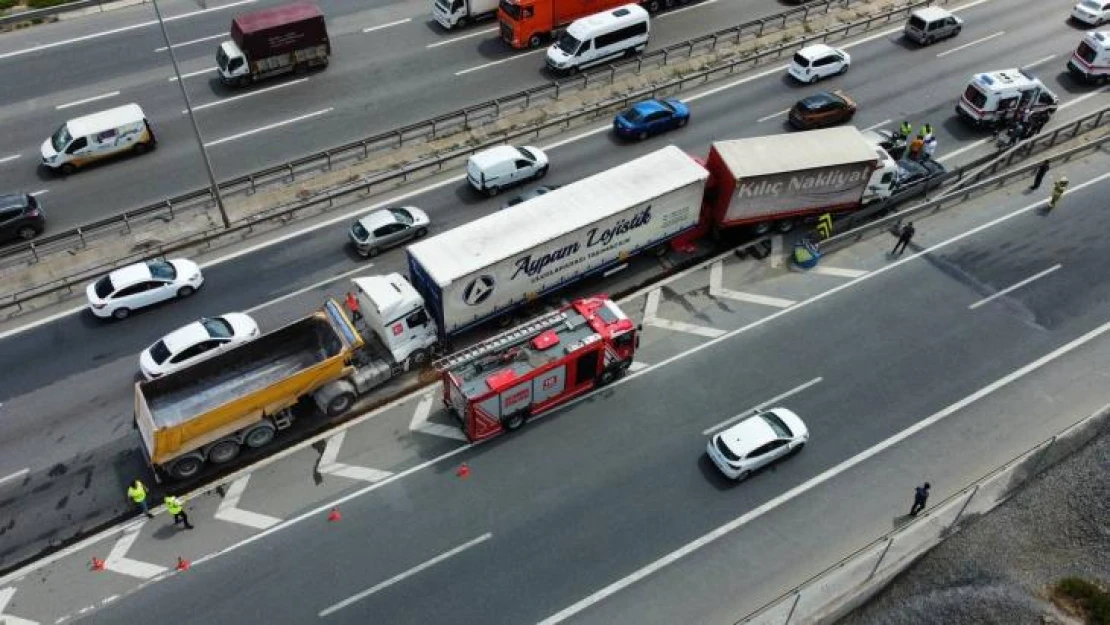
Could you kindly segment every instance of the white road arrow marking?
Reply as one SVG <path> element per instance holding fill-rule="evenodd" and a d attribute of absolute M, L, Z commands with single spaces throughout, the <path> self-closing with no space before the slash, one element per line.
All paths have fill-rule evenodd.
<path fill-rule="evenodd" d="M 126 530 L 123 536 L 117 541 L 104 561 L 106 569 L 122 574 L 142 579 L 150 579 L 166 571 L 165 567 L 125 557 L 128 551 L 137 539 L 142 528 L 145 524 L 145 520 Z"/>
<path fill-rule="evenodd" d="M 661 289 L 657 288 L 649 292 L 646 299 L 643 324 L 655 327 L 712 338 L 716 338 L 724 334 L 724 330 L 656 317 L 656 313 L 660 303 Z"/>
<path fill-rule="evenodd" d="M 371 468 L 340 463 L 336 461 L 338 454 L 346 435 L 346 431 L 342 431 L 327 439 L 326 445 L 318 464 L 318 471 L 323 474 L 328 474 L 368 482 L 377 482 L 392 476 L 391 472 Z"/>
<path fill-rule="evenodd" d="M 8 587 L 0 590 L 0 624 L 5 625 L 39 625 L 38 622 L 5 613 L 5 609 L 13 597 L 17 589 L 14 587 Z"/>
<path fill-rule="evenodd" d="M 415 409 L 409 427 L 411 432 L 418 432 L 434 436 L 444 437 L 466 442 L 466 436 L 459 428 L 441 424 L 432 423 L 428 421 L 435 399 L 434 392 L 429 392 L 422 396 Z"/>
<path fill-rule="evenodd" d="M 752 303 L 779 308 L 788 308 L 796 303 L 792 300 L 730 290 L 722 287 L 723 261 L 719 261 L 710 265 L 710 275 L 709 292 L 711 297 L 722 298 Z"/>
<path fill-rule="evenodd" d="M 244 525 L 258 529 L 266 529 L 279 523 L 281 519 L 239 508 L 238 505 L 250 478 L 249 473 L 231 483 L 214 516 L 218 520 Z"/>

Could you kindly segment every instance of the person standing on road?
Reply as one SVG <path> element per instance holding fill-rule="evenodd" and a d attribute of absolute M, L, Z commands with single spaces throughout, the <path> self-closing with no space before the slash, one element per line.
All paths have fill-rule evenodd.
<path fill-rule="evenodd" d="M 912 135 L 912 124 L 907 120 L 902 122 L 902 123 L 898 129 L 897 134 L 901 136 L 902 140 L 908 141 Z"/>
<path fill-rule="evenodd" d="M 1046 159 L 1041 162 L 1034 170 L 1034 179 L 1030 190 L 1037 190 L 1041 184 L 1050 167 L 1049 161 Z"/>
<path fill-rule="evenodd" d="M 892 252 L 892 255 L 900 255 L 907 247 L 915 233 L 915 229 L 912 222 L 907 222 L 905 226 L 901 229 L 898 240 Z"/>
<path fill-rule="evenodd" d="M 149 509 L 149 505 L 147 501 L 147 490 L 145 486 L 139 479 L 135 479 L 131 486 L 127 488 L 127 495 L 134 505 L 139 508 L 144 515 L 149 518 L 154 518 Z"/>
<path fill-rule="evenodd" d="M 919 160 L 920 158 L 925 144 L 923 135 L 919 134 L 910 143 L 908 147 L 909 157 L 913 160 Z"/>
<path fill-rule="evenodd" d="M 925 509 L 931 486 L 929 482 L 925 482 L 923 485 L 915 488 L 914 500 L 908 516 L 915 517 L 918 512 Z"/>
<path fill-rule="evenodd" d="M 924 158 L 932 160 L 937 148 L 937 140 L 935 136 L 930 135 L 925 139 L 923 149 Z"/>
<path fill-rule="evenodd" d="M 167 495 L 164 499 L 164 503 L 168 512 L 173 515 L 174 524 L 183 523 L 186 530 L 190 530 L 194 528 L 190 523 L 187 515 L 184 509 L 184 503 L 178 497 L 171 495 Z"/>
<path fill-rule="evenodd" d="M 1047 209 L 1051 210 L 1055 209 L 1066 190 L 1069 182 L 1065 175 L 1060 177 L 1054 184 L 1052 194 Z"/>
<path fill-rule="evenodd" d="M 352 292 L 348 291 L 346 294 L 346 304 L 352 315 L 352 322 L 357 323 L 362 317 L 359 306 L 358 300 Z"/>

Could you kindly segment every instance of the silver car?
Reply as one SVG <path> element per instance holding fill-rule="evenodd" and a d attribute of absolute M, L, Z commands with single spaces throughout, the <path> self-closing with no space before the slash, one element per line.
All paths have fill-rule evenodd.
<path fill-rule="evenodd" d="M 365 257 L 373 256 L 385 249 L 425 235 L 430 225 L 430 219 L 424 211 L 414 207 L 407 206 L 374 210 L 356 221 L 351 227 L 349 236 L 359 254 Z"/>

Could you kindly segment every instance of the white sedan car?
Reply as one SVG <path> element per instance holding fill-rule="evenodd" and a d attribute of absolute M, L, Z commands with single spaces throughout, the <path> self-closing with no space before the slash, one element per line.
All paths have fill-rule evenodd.
<path fill-rule="evenodd" d="M 217 317 L 203 318 L 170 333 L 142 352 L 139 360 L 141 373 L 149 380 L 173 372 L 214 356 L 234 346 L 248 341 L 258 336 L 260 332 L 257 324 L 249 315 L 242 313 L 230 313 Z"/>
<path fill-rule="evenodd" d="M 1090 26 L 1098 26 L 1105 22 L 1110 21 L 1110 0 L 1082 0 L 1072 8 L 1071 16 L 1076 20 Z"/>
<path fill-rule="evenodd" d="M 840 49 L 823 44 L 815 44 L 801 49 L 794 55 L 788 70 L 789 75 L 802 83 L 814 83 L 821 79 L 845 73 L 850 67 L 851 59 L 848 53 Z"/>
<path fill-rule="evenodd" d="M 808 430 L 802 420 L 792 411 L 781 407 L 760 412 L 714 435 L 707 444 L 707 454 L 726 477 L 739 481 L 745 480 L 756 470 L 803 448 L 809 437 Z"/>
<path fill-rule="evenodd" d="M 203 276 L 197 264 L 185 259 L 153 260 L 120 268 L 101 278 L 87 287 L 86 292 L 90 310 L 96 317 L 125 319 L 132 311 L 170 299 L 191 296 L 204 282 Z"/>

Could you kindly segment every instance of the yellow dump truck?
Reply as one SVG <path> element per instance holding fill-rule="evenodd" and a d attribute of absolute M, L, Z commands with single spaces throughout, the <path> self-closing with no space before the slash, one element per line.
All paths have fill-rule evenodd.
<path fill-rule="evenodd" d="M 277 432 L 293 423 L 293 408 L 302 398 L 311 397 L 321 412 L 332 418 L 352 408 L 358 396 L 397 374 L 399 367 L 388 358 L 380 358 L 368 353 L 361 335 L 335 301 L 328 301 L 322 310 L 205 361 L 157 379 L 136 383 L 135 418 L 146 456 L 157 475 L 161 473 L 176 479 L 187 479 L 200 474 L 206 463 L 223 464 L 237 457 L 243 447 L 258 448 L 272 442 Z"/>

